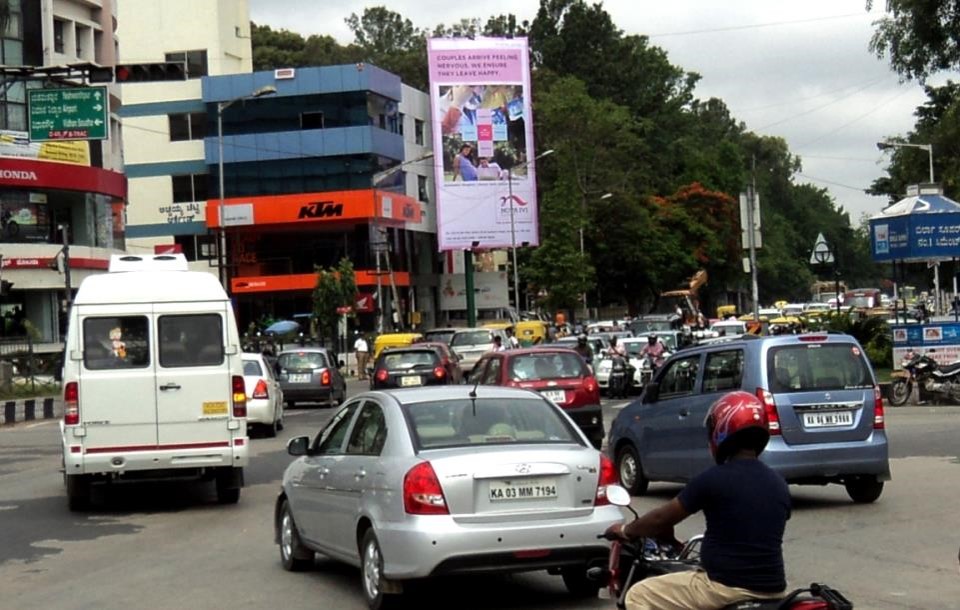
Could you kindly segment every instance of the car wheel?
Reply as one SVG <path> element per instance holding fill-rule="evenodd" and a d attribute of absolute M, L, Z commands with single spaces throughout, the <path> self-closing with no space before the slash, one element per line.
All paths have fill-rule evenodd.
<path fill-rule="evenodd" d="M 90 481 L 88 475 L 66 475 L 66 490 L 69 510 L 76 512 L 88 510 L 90 506 Z"/>
<path fill-rule="evenodd" d="M 567 590 L 572 597 L 583 599 L 596 597 L 601 586 L 600 582 L 587 578 L 586 566 L 565 567 L 561 572 L 562 579 Z"/>
<path fill-rule="evenodd" d="M 892 406 L 901 406 L 907 403 L 911 392 L 910 383 L 903 379 L 898 379 L 891 384 L 891 388 L 889 401 Z"/>
<path fill-rule="evenodd" d="M 374 531 L 371 527 L 365 533 L 362 539 L 360 551 L 361 559 L 361 577 L 364 596 L 371 610 L 385 610 L 400 606 L 400 600 L 398 595 L 385 593 L 382 586 L 383 574 L 382 575 L 383 561 L 382 554 Z"/>
<path fill-rule="evenodd" d="M 844 484 L 847 492 L 851 499 L 856 503 L 872 503 L 877 500 L 880 496 L 884 487 L 884 483 L 871 476 L 864 476 L 847 480 Z"/>
<path fill-rule="evenodd" d="M 290 571 L 304 571 L 313 565 L 314 553 L 302 544 L 287 500 L 282 503 L 279 527 L 279 541 L 281 562 L 284 569 Z"/>
<path fill-rule="evenodd" d="M 284 429 L 283 411 L 283 407 L 282 402 L 278 407 L 279 413 L 275 425 L 278 432 Z"/>
<path fill-rule="evenodd" d="M 275 438 L 277 435 L 279 429 L 278 426 L 279 421 L 275 419 L 272 423 L 265 426 L 265 437 L 270 438 Z"/>
<path fill-rule="evenodd" d="M 622 447 L 617 456 L 617 470 L 621 485 L 627 489 L 631 495 L 639 496 L 645 494 L 647 490 L 649 482 L 644 476 L 638 455 L 634 446 L 629 444 Z"/>
<path fill-rule="evenodd" d="M 242 483 L 242 475 L 238 475 L 231 467 L 218 472 L 215 481 L 217 500 L 218 504 L 236 504 L 239 500 Z"/>

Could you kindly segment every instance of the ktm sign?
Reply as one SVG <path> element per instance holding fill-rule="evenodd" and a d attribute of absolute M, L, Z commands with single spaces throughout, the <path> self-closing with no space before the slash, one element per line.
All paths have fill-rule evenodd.
<path fill-rule="evenodd" d="M 344 203 L 335 203 L 331 201 L 323 201 L 321 202 L 312 202 L 301 207 L 298 216 L 298 220 L 308 218 L 330 218 L 341 217 L 343 214 Z"/>

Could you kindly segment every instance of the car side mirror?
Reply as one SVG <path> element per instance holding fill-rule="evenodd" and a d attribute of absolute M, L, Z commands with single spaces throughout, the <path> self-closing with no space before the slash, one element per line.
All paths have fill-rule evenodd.
<path fill-rule="evenodd" d="M 645 385 L 641 399 L 641 404 L 649 404 L 657 401 L 659 397 L 659 382 L 650 382 Z"/>
<path fill-rule="evenodd" d="M 307 436 L 298 436 L 290 439 L 287 444 L 287 451 L 290 456 L 301 456 L 308 455 L 310 438 Z"/>

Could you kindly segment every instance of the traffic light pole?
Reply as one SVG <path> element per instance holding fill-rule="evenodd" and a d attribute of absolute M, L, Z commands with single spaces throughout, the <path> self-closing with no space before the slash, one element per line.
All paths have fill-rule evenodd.
<path fill-rule="evenodd" d="M 72 302 L 72 291 L 69 248 L 68 237 L 68 226 L 64 225 L 58 225 L 62 235 L 63 248 L 62 246 L 63 257 L 64 279 L 66 296 L 64 301 L 65 305 L 65 311 L 69 312 Z"/>

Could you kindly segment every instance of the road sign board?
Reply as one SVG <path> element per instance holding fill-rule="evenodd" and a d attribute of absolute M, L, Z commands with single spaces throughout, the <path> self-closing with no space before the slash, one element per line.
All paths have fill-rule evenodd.
<path fill-rule="evenodd" d="M 834 256 L 822 233 L 819 233 L 816 240 L 810 259 L 810 264 L 826 264 L 834 262 Z"/>
<path fill-rule="evenodd" d="M 106 87 L 81 87 L 79 88 L 37 89 L 29 90 L 28 110 L 29 114 L 30 140 L 35 142 L 57 140 L 100 140 L 107 139 L 109 134 L 108 99 Z"/>

